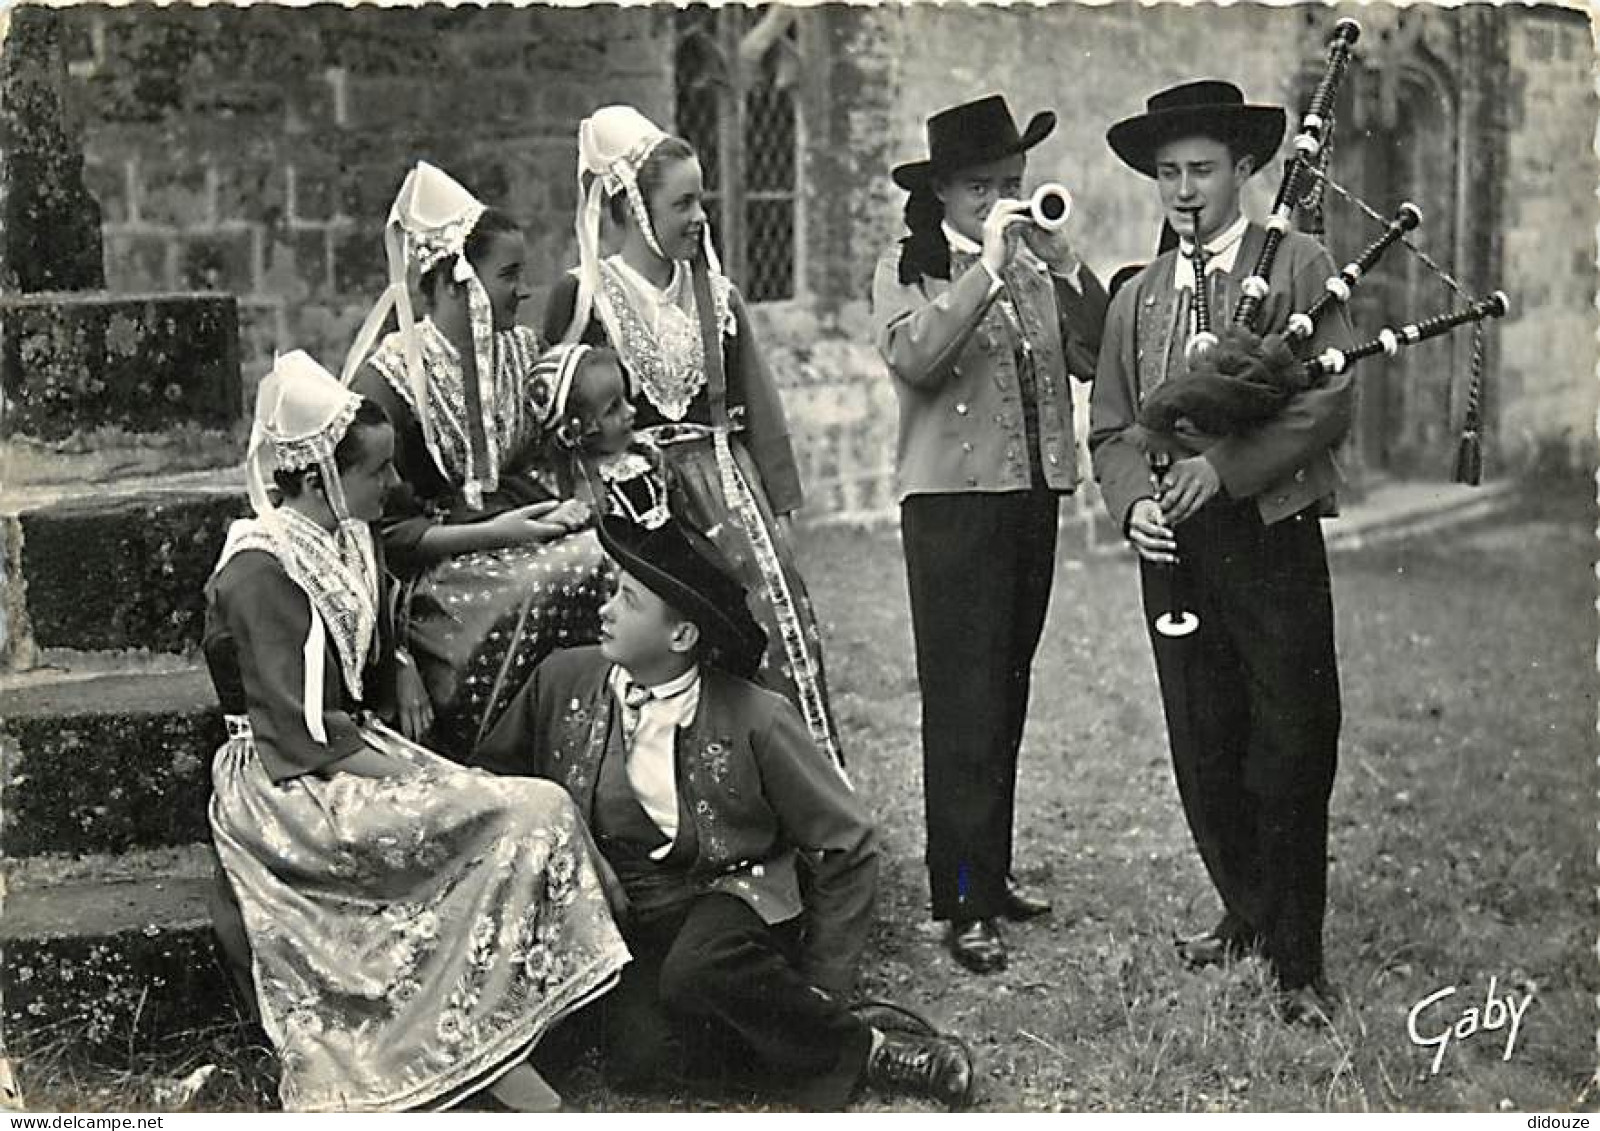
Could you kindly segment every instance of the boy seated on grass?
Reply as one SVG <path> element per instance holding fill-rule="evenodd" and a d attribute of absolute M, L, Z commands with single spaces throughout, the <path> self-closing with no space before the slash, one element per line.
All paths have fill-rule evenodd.
<path fill-rule="evenodd" d="M 538 667 L 476 755 L 477 763 L 498 772 L 547 776 L 570 791 L 628 900 L 623 933 L 634 956 L 619 985 L 598 1007 L 607 1074 L 619 1082 L 735 1078 L 809 1109 L 841 1109 L 858 1085 L 906 1090 L 956 1106 L 968 1099 L 974 1074 L 965 1047 L 948 1037 L 874 1029 L 846 1004 L 871 924 L 878 870 L 875 824 L 841 771 L 820 752 L 790 701 L 747 680 L 765 650 L 765 634 L 749 611 L 744 589 L 706 537 L 672 519 L 648 529 L 614 517 L 601 521 L 600 540 L 621 571 L 616 590 L 603 609 L 600 645 L 555 653 Z M 798 874 L 803 857 L 809 878 L 803 893 Z"/>

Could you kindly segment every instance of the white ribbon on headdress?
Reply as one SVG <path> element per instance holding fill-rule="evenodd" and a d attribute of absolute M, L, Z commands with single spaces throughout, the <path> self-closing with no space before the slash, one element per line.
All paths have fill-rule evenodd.
<path fill-rule="evenodd" d="M 578 138 L 578 186 L 579 206 L 575 222 L 579 253 L 578 288 L 572 319 L 563 337 L 564 344 L 578 341 L 586 329 L 592 312 L 597 311 L 611 341 L 617 342 L 620 334 L 617 319 L 600 284 L 600 227 L 604 201 L 625 192 L 631 211 L 652 252 L 666 261 L 638 183 L 638 172 L 657 147 L 670 136 L 632 106 L 616 105 L 601 108 L 580 123 Z M 708 225 L 704 229 L 703 250 L 713 275 L 721 273 Z"/>
<path fill-rule="evenodd" d="M 334 453 L 348 430 L 362 401 L 306 353 L 297 351 L 275 358 L 273 370 L 260 382 L 246 457 L 247 490 L 255 518 L 233 522 L 213 573 L 220 571 L 239 551 L 261 548 L 277 557 L 293 581 L 307 594 L 312 620 L 303 649 L 304 668 L 303 711 L 306 728 L 316 741 L 327 743 L 322 703 L 327 627 L 318 606 L 313 575 L 319 572 L 296 547 L 326 532 L 275 505 L 266 483 L 273 470 L 292 471 L 316 468 L 337 527 L 329 538 L 336 554 L 359 562 L 362 599 L 371 605 L 357 617 L 365 629 L 366 642 L 354 641 L 350 656 L 341 655 L 347 683 L 359 698 L 361 687 L 360 673 L 376 620 L 377 584 L 376 559 L 368 526 L 350 518 Z"/>
<path fill-rule="evenodd" d="M 273 369 L 259 384 L 252 428 L 246 455 L 247 492 L 255 515 L 268 518 L 275 509 L 266 483 L 273 470 L 292 471 L 315 467 L 322 477 L 325 496 L 336 520 L 342 524 L 350 521 L 333 453 L 360 407 L 361 399 L 306 353 L 298 350 L 275 357 Z"/>
<path fill-rule="evenodd" d="M 450 473 L 438 444 L 429 405 L 427 376 L 422 364 L 407 276 L 409 265 L 423 275 L 442 259 L 453 257 L 451 279 L 466 286 L 480 409 L 477 421 L 469 419 L 463 494 L 470 509 L 481 509 L 483 493 L 498 486 L 498 433 L 489 419 L 494 401 L 495 372 L 492 312 L 487 293 L 464 251 L 466 240 L 486 208 L 448 174 L 425 162 L 419 162 L 406 176 L 394 201 L 385 228 L 385 249 L 389 283 L 365 320 L 346 357 L 340 380 L 348 385 L 375 344 L 391 309 L 395 311 L 404 351 L 407 380 L 427 448 L 442 476 Z M 486 467 L 477 467 L 473 429 L 480 429 Z"/>

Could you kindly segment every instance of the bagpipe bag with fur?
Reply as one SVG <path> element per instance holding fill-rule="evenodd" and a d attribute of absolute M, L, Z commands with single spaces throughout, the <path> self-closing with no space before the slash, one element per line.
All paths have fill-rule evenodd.
<path fill-rule="evenodd" d="M 1245 431 L 1278 414 L 1290 397 L 1309 388 L 1314 379 L 1280 332 L 1262 336 L 1240 326 L 1230 326 L 1223 331 L 1215 345 L 1190 361 L 1189 374 L 1182 380 L 1165 382 L 1146 397 L 1139 410 L 1138 423 L 1150 431 L 1171 434 L 1182 419 L 1206 435 L 1221 436 Z"/>

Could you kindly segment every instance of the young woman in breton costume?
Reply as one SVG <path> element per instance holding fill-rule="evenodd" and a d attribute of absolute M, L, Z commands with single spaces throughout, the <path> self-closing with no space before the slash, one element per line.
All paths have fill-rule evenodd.
<path fill-rule="evenodd" d="M 380 527 L 391 567 L 405 584 L 400 631 L 424 678 L 426 702 L 401 709 L 408 736 L 419 739 L 432 722 L 431 741 L 444 753 L 463 761 L 535 664 L 554 647 L 593 641 L 609 575 L 582 503 L 564 503 L 531 471 L 550 391 L 532 372 L 541 348 L 536 333 L 513 322 L 524 290 L 525 239 L 515 225 L 438 169 L 420 162 L 405 181 L 391 211 L 386 237 L 390 282 L 347 357 L 344 378 L 387 411 L 396 427 L 396 464 L 405 486 L 392 495 Z M 407 272 L 417 272 L 425 315 L 413 319 Z M 400 325 L 368 356 L 392 308 Z"/>
<path fill-rule="evenodd" d="M 756 678 L 796 702 L 813 739 L 838 766 L 844 764 L 828 699 L 816 620 L 789 545 L 788 517 L 801 503 L 801 489 L 782 405 L 758 345 L 743 300 L 718 267 L 703 206 L 702 166 L 688 143 L 665 134 L 630 106 L 603 107 L 581 124 L 579 134 L 578 269 L 558 282 L 549 300 L 544 332 L 552 340 L 608 345 L 617 352 L 630 379 L 639 434 L 661 448 L 674 474 L 673 512 L 708 535 L 735 567 L 751 594 L 752 610 L 768 633 L 769 647 Z M 600 255 L 601 212 L 607 211 L 621 242 L 618 254 Z M 702 314 L 690 265 L 702 259 L 711 309 Z M 704 344 L 708 337 L 718 341 L 718 351 L 708 360 Z"/>
<path fill-rule="evenodd" d="M 204 651 L 231 736 L 214 758 L 210 823 L 223 871 L 242 917 L 262 1023 L 279 1057 L 284 1109 L 366 1111 L 445 1107 L 486 1086 L 506 1105 L 540 1111 L 560 1102 L 525 1059 L 553 1023 L 607 988 L 628 957 L 609 912 L 587 834 L 563 790 L 548 783 L 466 770 L 407 740 L 367 710 L 388 700 L 395 682 L 416 679 L 398 665 L 385 611 L 382 552 L 368 531 L 394 481 L 394 433 L 379 408 L 349 391 L 304 353 L 282 357 L 260 388 L 248 462 L 253 517 L 233 524 L 209 587 Z M 265 482 L 272 467 L 282 504 L 274 506 Z"/>

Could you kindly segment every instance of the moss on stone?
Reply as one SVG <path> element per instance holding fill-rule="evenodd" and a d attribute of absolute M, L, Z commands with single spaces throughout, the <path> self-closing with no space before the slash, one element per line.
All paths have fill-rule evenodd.
<path fill-rule="evenodd" d="M 244 497 L 223 494 L 179 495 L 155 494 L 102 503 L 94 500 L 59 504 L 20 516 L 22 577 L 27 587 L 26 603 L 34 641 L 40 648 L 65 648 L 85 651 L 139 649 L 180 654 L 199 645 L 204 611 L 203 586 L 218 556 L 230 521 L 249 512 Z"/>
<path fill-rule="evenodd" d="M 99 1051 L 102 1057 L 119 1055 L 149 1040 L 241 1018 L 232 987 L 208 927 L 168 930 L 152 926 L 106 936 L 7 940 L 0 975 L 4 993 L 4 1021 L 8 1044 L 21 1053 L 36 1043 L 71 1035 L 81 1052 Z"/>
<path fill-rule="evenodd" d="M 84 184 L 82 147 L 73 124 L 67 118 L 64 101 L 67 78 L 59 11 L 25 4 L 14 9 L 0 55 L 0 202 L 0 286 L 25 292 L 98 288 L 104 285 L 100 206 Z"/>
<path fill-rule="evenodd" d="M 153 433 L 184 423 L 225 430 L 242 413 L 236 300 L 230 294 L 121 296 L 53 293 L 0 298 L 0 381 L 8 406 L 0 425 L 0 436 L 22 436 L 60 442 L 83 430 L 110 426 L 137 433 Z"/>
<path fill-rule="evenodd" d="M 54 711 L 7 712 L 0 735 L 6 815 L 0 842 L 6 856 L 113 852 L 196 843 L 208 838 L 209 758 L 226 738 L 219 710 L 197 694 L 185 694 L 185 702 L 148 702 L 113 711 L 91 701 L 65 705 Z M 85 683 L 76 694 L 85 701 L 105 694 L 99 687 Z"/>

